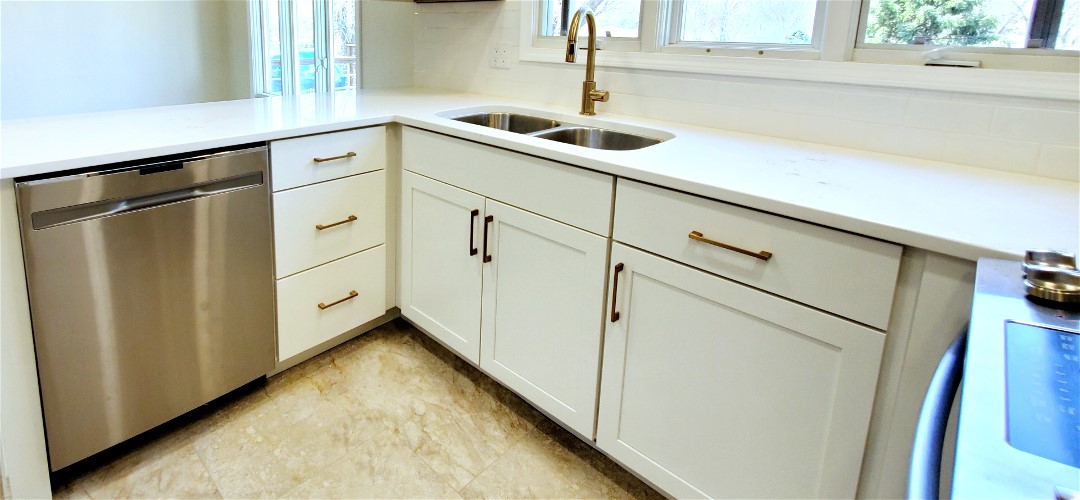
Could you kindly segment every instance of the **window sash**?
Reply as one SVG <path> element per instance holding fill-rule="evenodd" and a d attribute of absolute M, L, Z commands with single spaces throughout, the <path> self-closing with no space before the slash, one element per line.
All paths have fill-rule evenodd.
<path fill-rule="evenodd" d="M 300 73 L 300 52 L 295 39 L 295 28 L 297 16 L 296 4 L 291 0 L 250 0 L 249 5 L 249 26 L 252 55 L 251 60 L 252 94 L 256 96 L 266 96 L 279 95 L 273 89 L 271 78 L 272 65 L 269 54 L 269 29 L 276 29 L 281 46 L 281 52 L 279 60 L 281 80 L 281 95 L 293 95 L 302 93 Z M 334 62 L 333 45 L 333 34 L 330 0 L 305 0 L 313 2 L 313 42 L 314 88 L 308 92 L 327 92 L 335 90 L 334 83 L 338 75 Z M 270 26 L 269 10 L 272 2 L 278 9 L 278 26 Z M 355 77 L 356 86 L 359 87 L 359 50 L 357 50 L 357 73 Z M 356 23 L 359 27 L 359 12 L 360 2 L 356 2 Z"/>
<path fill-rule="evenodd" d="M 869 4 L 868 0 L 818 0 L 810 44 L 779 44 L 700 42 L 678 42 L 681 26 L 682 0 L 642 0 L 641 19 L 638 39 L 599 37 L 600 49 L 614 52 L 666 53 L 670 54 L 723 57 L 728 56 L 791 59 L 819 59 L 825 61 L 875 62 L 898 64 L 923 64 L 922 53 L 940 46 L 869 44 L 864 43 Z M 1075 71 L 1077 51 L 1050 49 L 1021 49 L 998 47 L 967 47 L 949 52 L 949 58 L 987 59 L 993 62 L 988 67 L 1016 69 L 1048 70 L 1060 66 L 1059 71 Z M 533 9 L 522 9 L 523 17 L 532 14 L 530 47 L 540 49 L 565 48 L 565 37 L 538 36 L 543 22 L 550 22 L 550 0 L 533 0 Z M 1036 0 L 1046 2 L 1060 0 Z M 889 51 L 902 52 L 893 55 Z"/>

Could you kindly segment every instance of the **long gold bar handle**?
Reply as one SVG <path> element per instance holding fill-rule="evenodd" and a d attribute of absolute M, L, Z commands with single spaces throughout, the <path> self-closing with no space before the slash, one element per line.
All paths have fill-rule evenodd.
<path fill-rule="evenodd" d="M 688 236 L 690 239 L 716 246 L 765 261 L 769 261 L 773 254 L 767 251 L 754 252 L 709 239 L 704 237 L 703 233 L 696 231 L 691 231 Z"/>
<path fill-rule="evenodd" d="M 329 304 L 319 303 L 318 305 L 319 309 L 323 310 L 341 303 L 354 298 L 358 296 L 358 294 L 355 290 L 351 290 L 348 296 L 338 300 Z"/>
<path fill-rule="evenodd" d="M 357 156 L 355 152 L 350 151 L 345 154 L 326 158 L 322 158 L 318 157 L 313 158 L 313 161 L 317 163 L 341 159 L 350 158 Z"/>
<path fill-rule="evenodd" d="M 318 224 L 314 227 L 318 230 L 322 230 L 326 229 L 343 224 L 353 222 L 359 219 L 354 215 L 349 215 L 346 219 L 333 223 L 326 225 Z"/>

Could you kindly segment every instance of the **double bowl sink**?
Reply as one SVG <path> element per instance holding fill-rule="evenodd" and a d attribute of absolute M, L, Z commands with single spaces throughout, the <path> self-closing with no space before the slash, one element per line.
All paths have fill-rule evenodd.
<path fill-rule="evenodd" d="M 619 131 L 603 127 L 577 124 L 515 112 L 500 111 L 496 112 L 480 112 L 448 117 L 453 120 L 572 145 L 594 149 L 623 151 L 628 150 L 636 150 L 657 144 L 672 137 L 662 138 Z M 659 135 L 666 135 L 657 131 Z"/>

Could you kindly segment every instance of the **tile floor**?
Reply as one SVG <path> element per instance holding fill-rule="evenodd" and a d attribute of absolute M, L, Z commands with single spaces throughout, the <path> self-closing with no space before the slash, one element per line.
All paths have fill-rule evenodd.
<path fill-rule="evenodd" d="M 57 498 L 124 498 L 147 497 L 193 498 L 662 498 L 658 493 L 529 406 L 525 402 L 401 320 L 396 320 L 286 371 L 204 407 L 95 460 L 95 464 L 57 478 Z"/>

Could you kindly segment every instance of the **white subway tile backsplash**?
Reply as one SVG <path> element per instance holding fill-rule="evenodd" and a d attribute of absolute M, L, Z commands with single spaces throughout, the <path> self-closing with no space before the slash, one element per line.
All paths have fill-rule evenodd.
<path fill-rule="evenodd" d="M 656 98 L 645 98 L 645 116 L 652 119 L 684 123 L 699 126 L 732 130 L 738 130 L 742 121 L 742 109 L 737 107 L 687 101 L 678 99 Z"/>
<path fill-rule="evenodd" d="M 598 87 L 612 93 L 610 103 L 597 103 L 598 114 L 624 114 L 770 136 L 1024 173 L 1076 181 L 1080 174 L 1077 146 L 1080 141 L 1080 102 L 841 84 L 758 79 L 732 76 L 682 74 L 600 67 L 596 76 Z M 539 103 L 578 108 L 583 64 L 540 63 L 516 60 L 522 4 L 519 0 L 417 4 L 414 79 L 415 85 L 482 93 L 513 98 L 525 96 Z M 495 42 L 509 42 L 514 49 L 510 70 L 490 68 L 490 54 Z"/>
<path fill-rule="evenodd" d="M 867 124 L 865 137 L 862 149 L 873 151 L 933 160 L 941 160 L 945 145 L 945 137 L 942 133 L 896 125 L 885 125 Z"/>
<path fill-rule="evenodd" d="M 994 114 L 994 107 L 986 104 L 967 103 L 944 100 L 910 99 L 906 102 L 903 125 L 911 127 L 948 132 L 952 132 L 976 134 L 985 134 L 989 132 L 990 124 Z"/>
<path fill-rule="evenodd" d="M 836 98 L 836 92 L 827 90 L 804 89 L 796 87 L 781 87 L 772 89 L 769 109 L 793 113 L 823 116 L 829 116 L 835 108 Z"/>
<path fill-rule="evenodd" d="M 950 162 L 1027 174 L 1035 174 L 1039 147 L 1037 143 L 1006 140 L 985 136 L 962 134 L 948 134 L 943 159 Z"/>
<path fill-rule="evenodd" d="M 998 107 L 992 123 L 991 136 L 998 137 L 1041 142 L 1066 146 L 1077 146 L 1080 139 L 1080 114 L 1066 111 L 1009 107 Z"/>
<path fill-rule="evenodd" d="M 861 92 L 840 92 L 837 96 L 831 115 L 837 118 L 867 122 L 896 125 L 901 123 L 907 99 L 895 96 Z"/>
<path fill-rule="evenodd" d="M 1036 174 L 1040 176 L 1073 181 L 1080 181 L 1080 148 L 1045 144 L 1041 146 L 1037 166 Z"/>

